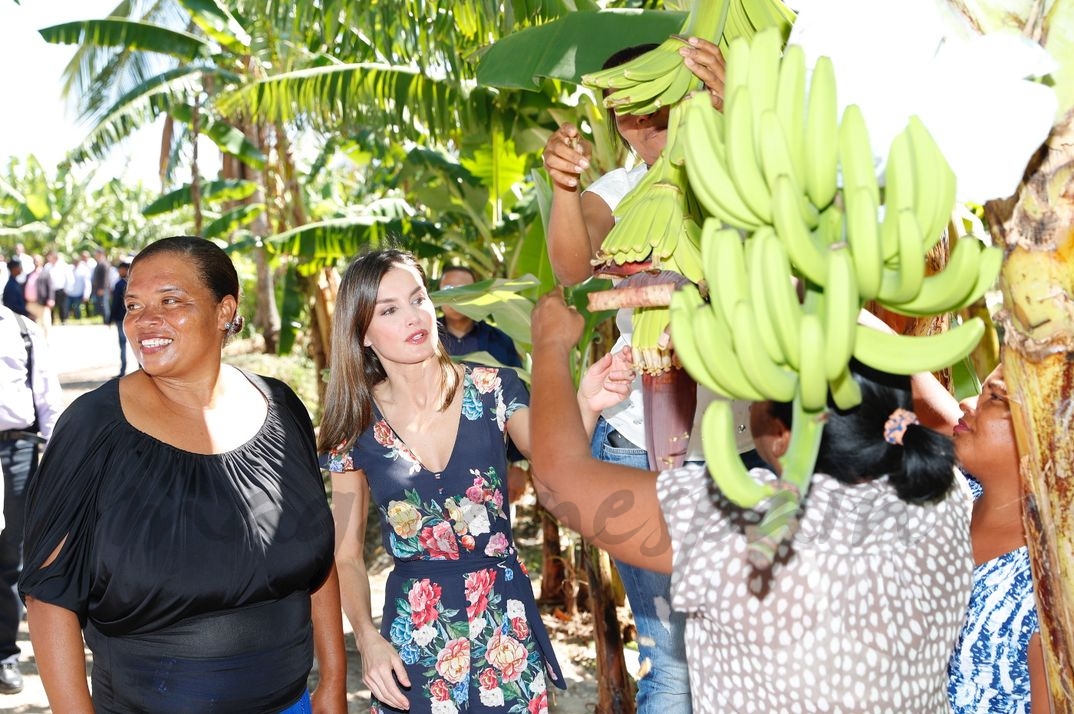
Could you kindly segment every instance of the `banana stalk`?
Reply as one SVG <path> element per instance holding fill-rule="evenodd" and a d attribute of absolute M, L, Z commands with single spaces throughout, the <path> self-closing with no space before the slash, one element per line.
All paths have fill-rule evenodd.
<path fill-rule="evenodd" d="M 646 373 L 642 374 L 642 388 L 643 406 L 646 429 L 646 446 L 650 469 L 656 471 L 681 467 L 685 459 L 696 407 L 697 393 L 697 384 L 683 368 L 671 368 L 658 374 Z"/>

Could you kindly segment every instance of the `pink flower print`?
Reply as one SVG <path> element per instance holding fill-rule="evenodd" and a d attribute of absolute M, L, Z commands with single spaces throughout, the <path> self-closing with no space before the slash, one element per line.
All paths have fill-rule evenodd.
<path fill-rule="evenodd" d="M 427 526 L 422 529 L 419 538 L 420 546 L 424 548 L 431 559 L 444 560 L 458 560 L 458 545 L 455 534 L 450 523 L 446 521 L 442 521 L 433 526 Z"/>
<path fill-rule="evenodd" d="M 495 670 L 491 667 L 483 670 L 478 676 L 479 688 L 489 690 L 499 688 L 500 684 L 499 678 Z"/>
<path fill-rule="evenodd" d="M 488 604 L 488 597 L 495 583 L 496 575 L 495 571 L 491 569 L 485 569 L 467 574 L 465 578 L 465 592 L 468 603 L 467 614 L 471 620 L 484 614 Z"/>
<path fill-rule="evenodd" d="M 374 424 L 373 431 L 374 436 L 377 443 L 387 448 L 393 448 L 395 441 L 395 435 L 386 421 L 382 419 Z"/>
<path fill-rule="evenodd" d="M 528 624 L 524 618 L 519 617 L 511 619 L 511 627 L 512 633 L 518 640 L 525 640 L 529 634 Z"/>
<path fill-rule="evenodd" d="M 492 499 L 493 501 L 501 512 L 503 511 L 503 497 L 502 493 L 498 490 L 493 492 Z"/>
<path fill-rule="evenodd" d="M 469 534 L 465 534 L 467 535 L 462 536 L 460 540 L 464 548 L 468 551 L 473 551 L 476 546 L 475 540 L 473 536 Z"/>
<path fill-rule="evenodd" d="M 435 701 L 449 701 L 451 694 L 451 689 L 443 679 L 438 679 L 433 681 L 430 687 L 430 693 Z"/>
<path fill-rule="evenodd" d="M 528 703 L 528 708 L 529 714 L 547 714 L 548 710 L 547 695 L 547 691 L 542 691 Z"/>
<path fill-rule="evenodd" d="M 507 550 L 509 546 L 509 542 L 505 534 L 501 532 L 496 532 L 491 535 L 485 549 L 485 555 L 492 557 L 498 557 L 503 555 Z"/>
<path fill-rule="evenodd" d="M 476 476 L 473 482 L 473 485 L 466 490 L 466 498 L 470 500 L 472 503 L 479 504 L 483 503 L 485 499 L 485 480 L 480 476 Z"/>
<path fill-rule="evenodd" d="M 499 369 L 483 367 L 475 367 L 471 369 L 471 380 L 478 392 L 484 394 L 492 392 L 500 387 L 501 381 L 498 373 Z"/>
<path fill-rule="evenodd" d="M 500 671 L 504 681 L 516 681 L 526 668 L 527 651 L 519 641 L 508 635 L 501 634 L 501 630 L 497 627 L 489 641 L 486 653 L 486 658 L 491 665 Z"/>
<path fill-rule="evenodd" d="M 408 594 L 408 599 L 411 609 L 411 618 L 414 626 L 418 628 L 436 621 L 438 616 L 437 606 L 441 596 L 441 589 L 439 585 L 432 582 L 428 579 L 423 579 L 413 584 Z"/>
<path fill-rule="evenodd" d="M 470 645 L 467 638 L 459 638 L 447 642 L 444 648 L 437 655 L 436 670 L 444 680 L 456 684 L 462 681 L 469 674 L 470 662 Z"/>

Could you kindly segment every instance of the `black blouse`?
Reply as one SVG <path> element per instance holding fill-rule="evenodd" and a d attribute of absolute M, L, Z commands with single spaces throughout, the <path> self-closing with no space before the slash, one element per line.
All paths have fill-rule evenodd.
<path fill-rule="evenodd" d="M 325 579 L 333 561 L 333 524 L 317 462 L 313 430 L 306 410 L 295 394 L 279 380 L 244 374 L 266 397 L 269 413 L 257 434 L 242 446 L 223 454 L 203 455 L 177 449 L 133 428 L 122 414 L 117 379 L 77 399 L 62 415 L 28 491 L 24 571 L 19 585 L 22 593 L 76 612 L 86 632 L 87 643 L 94 652 L 94 700 L 111 680 L 115 687 L 161 687 L 157 681 L 135 684 L 124 679 L 122 669 L 135 652 L 158 651 L 172 658 L 172 676 L 204 677 L 195 663 L 186 668 L 173 662 L 213 657 L 217 672 L 222 658 L 234 658 L 255 671 L 228 675 L 209 687 L 279 690 L 281 677 L 290 679 L 265 710 L 301 694 L 311 665 L 308 594 Z M 299 632 L 275 631 L 271 637 L 250 637 L 249 630 L 265 619 L 290 621 Z M 256 698 L 217 711 L 259 711 L 257 692 L 248 693 Z M 263 665 L 283 655 L 286 673 Z M 54 563 L 41 567 L 62 541 L 62 547 Z M 117 671 L 97 671 L 102 664 Z"/>

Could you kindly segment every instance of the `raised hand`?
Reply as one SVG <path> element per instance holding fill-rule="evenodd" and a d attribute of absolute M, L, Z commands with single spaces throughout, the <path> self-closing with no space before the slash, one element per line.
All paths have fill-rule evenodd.
<path fill-rule="evenodd" d="M 583 138 L 577 127 L 569 123 L 564 123 L 547 141 L 543 156 L 544 165 L 556 187 L 568 190 L 576 190 L 579 185 L 580 174 L 589 166 L 589 159 L 592 153 L 592 145 Z"/>
<path fill-rule="evenodd" d="M 678 50 L 684 59 L 684 63 L 705 85 L 715 108 L 722 111 L 724 97 L 725 61 L 721 51 L 717 45 L 698 37 L 690 37 L 687 45 Z"/>
<path fill-rule="evenodd" d="M 579 403 L 596 414 L 621 402 L 629 395 L 635 375 L 630 347 L 628 346 L 617 352 L 607 354 L 591 366 L 582 377 L 578 391 Z"/>

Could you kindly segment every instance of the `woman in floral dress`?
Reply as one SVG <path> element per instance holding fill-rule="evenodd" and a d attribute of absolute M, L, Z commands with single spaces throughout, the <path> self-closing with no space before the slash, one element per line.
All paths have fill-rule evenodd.
<path fill-rule="evenodd" d="M 347 269 L 338 294 L 332 337 L 332 367 L 318 447 L 329 454 L 342 599 L 363 661 L 364 678 L 374 697 L 373 711 L 496 711 L 538 714 L 547 710 L 547 685 L 564 687 L 563 678 L 539 614 L 529 579 L 514 550 L 506 499 L 506 435 L 524 452 L 529 452 L 528 395 L 514 370 L 454 364 L 438 342 L 434 309 L 424 286 L 424 275 L 412 256 L 393 249 L 365 254 Z M 396 561 L 387 583 L 381 628 L 374 625 L 363 552 L 365 524 L 370 496 L 379 510 L 384 546 Z M 588 371 L 578 398 L 591 428 L 600 410 L 623 397 L 633 375 L 623 359 L 605 358 Z"/>

